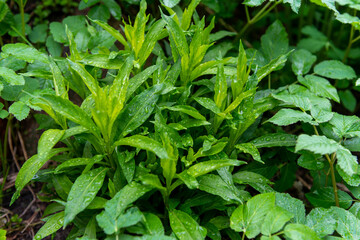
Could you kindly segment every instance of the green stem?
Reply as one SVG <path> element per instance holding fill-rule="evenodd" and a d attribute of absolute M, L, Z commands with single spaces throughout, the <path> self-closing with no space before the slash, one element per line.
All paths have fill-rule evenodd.
<path fill-rule="evenodd" d="M 25 24 L 24 9 L 25 5 L 23 1 L 24 0 L 20 0 L 19 3 L 20 12 L 21 16 L 22 31 L 22 35 L 25 36 Z"/>
<path fill-rule="evenodd" d="M 353 40 L 355 29 L 353 24 L 351 27 L 349 40 L 348 45 L 345 51 L 344 57 L 342 61 L 344 63 L 346 62 L 351 49 L 353 42 Z M 357 12 L 355 9 L 354 11 L 354 15 L 355 17 Z"/>
<path fill-rule="evenodd" d="M 336 206 L 339 207 L 338 189 L 337 188 L 335 174 L 334 166 L 335 158 L 336 155 L 334 153 L 331 160 L 328 154 L 325 154 L 325 158 L 326 158 L 330 166 L 330 171 L 333 188 L 334 195 L 335 201 Z M 317 136 L 319 136 L 319 133 L 316 127 L 316 126 L 313 125 L 314 130 Z"/>
<path fill-rule="evenodd" d="M 268 2 L 252 19 L 249 19 L 251 17 L 248 17 L 248 22 L 246 24 L 241 30 L 239 33 L 239 36 L 242 36 L 249 27 L 251 25 L 255 23 L 262 18 L 260 18 L 260 17 L 272 3 L 270 2 Z M 275 2 L 274 6 L 276 4 Z"/>

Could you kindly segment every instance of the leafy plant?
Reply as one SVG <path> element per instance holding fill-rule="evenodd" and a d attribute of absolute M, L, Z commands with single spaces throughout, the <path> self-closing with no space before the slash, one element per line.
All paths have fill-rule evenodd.
<path fill-rule="evenodd" d="M 51 202 L 43 213 L 45 223 L 35 236 L 37 240 L 56 233 L 59 229 L 71 227 L 68 239 L 279 239 L 317 239 L 332 238 L 359 239 L 359 225 L 358 202 L 360 180 L 357 157 L 353 152 L 359 151 L 360 119 L 355 116 L 346 116 L 335 111 L 334 103 L 346 103 L 350 90 L 356 90 L 357 73 L 347 61 L 349 54 L 347 48 L 334 58 L 327 58 L 339 52 L 330 38 L 313 26 L 308 25 L 301 28 L 305 38 L 300 37 L 298 46 L 292 46 L 293 36 L 279 20 L 274 21 L 253 46 L 244 38 L 240 41 L 228 41 L 231 36 L 241 36 L 253 26 L 272 15 L 271 10 L 281 3 L 289 3 L 292 11 L 303 14 L 298 1 L 281 1 L 269 2 L 250 16 L 248 6 L 260 6 L 264 1 L 244 1 L 247 21 L 238 34 L 225 31 L 214 32 L 216 19 L 200 18 L 197 9 L 201 0 L 192 0 L 184 11 L 177 5 L 180 1 L 161 1 L 159 20 L 147 13 L 147 1 L 140 1 L 139 12 L 133 20 L 124 21 L 119 30 L 106 23 L 111 14 L 119 20 L 121 13 L 114 1 L 94 1 L 80 2 L 80 8 L 91 7 L 88 17 L 71 15 L 60 22 L 49 23 L 50 35 L 46 41 L 47 54 L 23 43 L 10 43 L 2 47 L 0 66 L 0 88 L 5 100 L 15 102 L 0 113 L 4 117 L 25 118 L 31 109 L 45 111 L 35 117 L 44 131 L 39 140 L 37 153 L 25 162 L 18 174 L 11 203 L 15 202 L 23 188 L 31 181 L 44 182 L 43 192 Z M 296 181 L 296 171 L 309 171 L 313 180 L 310 191 L 305 193 L 308 204 L 285 193 Z M 335 5 L 329 2 L 313 2 L 324 7 L 335 17 L 342 20 Z M 221 13 L 220 6 L 211 1 L 204 1 L 205 5 L 218 10 L 217 14 Z M 41 169 L 50 160 L 57 162 L 54 166 Z M 354 35 L 354 22 L 349 33 Z"/>

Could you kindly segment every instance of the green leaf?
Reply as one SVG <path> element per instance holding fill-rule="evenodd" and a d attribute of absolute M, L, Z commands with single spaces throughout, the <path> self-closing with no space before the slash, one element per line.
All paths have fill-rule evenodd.
<path fill-rule="evenodd" d="M 44 43 L 46 39 L 47 35 L 48 25 L 46 24 L 39 24 L 34 27 L 29 35 L 29 38 L 32 43 Z"/>
<path fill-rule="evenodd" d="M 287 60 L 287 58 L 290 54 L 292 51 L 289 52 L 283 55 L 281 55 L 276 58 L 272 60 L 266 65 L 260 68 L 256 73 L 257 79 L 258 77 L 258 82 L 259 82 L 264 78 L 270 74 L 272 72 L 277 70 L 282 66 L 284 65 Z"/>
<path fill-rule="evenodd" d="M 300 121 L 314 125 L 316 125 L 316 123 L 312 121 L 312 117 L 308 114 L 307 113 L 296 110 L 290 109 L 282 109 L 276 113 L 273 117 L 266 121 L 281 126 L 285 126 L 296 123 L 296 122 Z"/>
<path fill-rule="evenodd" d="M 166 22 L 162 20 L 158 20 L 151 26 L 145 37 L 144 42 L 141 47 L 139 54 L 139 64 L 142 66 L 148 58 L 155 46 L 155 45 L 159 39 L 166 23 Z"/>
<path fill-rule="evenodd" d="M 104 211 L 96 217 L 99 223 L 99 218 L 105 217 L 107 215 L 111 216 L 115 220 L 119 215 L 123 213 L 126 208 L 132 203 L 144 195 L 144 194 L 153 189 L 153 187 L 143 185 L 139 183 L 133 182 L 124 187 L 110 200 L 105 204 L 105 211 Z"/>
<path fill-rule="evenodd" d="M 323 187 L 318 189 L 317 189 L 313 192 L 304 194 L 306 197 L 314 207 L 323 207 L 328 208 L 332 206 L 335 206 L 335 201 L 333 189 L 332 187 Z M 350 207 L 353 201 L 352 197 L 348 194 L 347 193 L 340 190 L 338 190 L 338 194 L 340 207 L 347 209 Z"/>
<path fill-rule="evenodd" d="M 36 60 L 40 61 L 46 64 L 50 64 L 49 63 L 47 56 L 34 48 L 22 43 L 16 43 L 14 44 L 7 44 L 2 47 L 2 56 L 5 57 L 12 55 L 18 59 L 19 59 L 32 63 Z"/>
<path fill-rule="evenodd" d="M 354 112 L 356 109 L 357 104 L 357 100 L 356 98 L 351 91 L 351 90 L 348 89 L 344 91 L 339 91 L 338 93 L 342 104 L 345 108 L 351 112 Z"/>
<path fill-rule="evenodd" d="M 266 59 L 269 61 L 278 57 L 288 52 L 289 44 L 288 36 L 284 27 L 280 21 L 276 20 L 266 31 L 266 32 L 261 38 L 261 49 Z M 257 73 L 258 77 L 261 75 Z"/>
<path fill-rule="evenodd" d="M 301 200 L 291 197 L 289 194 L 285 193 L 276 193 L 276 199 L 275 204 L 285 210 L 293 214 L 294 218 L 293 218 L 292 222 L 298 223 L 305 224 L 305 208 L 304 204 Z"/>
<path fill-rule="evenodd" d="M 0 76 L 3 79 L 11 85 L 23 85 L 25 84 L 25 80 L 23 76 L 17 74 L 11 69 L 4 67 L 0 67 Z"/>
<path fill-rule="evenodd" d="M 298 165 L 304 168 L 311 170 L 320 170 L 324 168 L 324 164 L 320 156 L 309 152 L 304 152 L 297 161 Z"/>
<path fill-rule="evenodd" d="M 196 109 L 190 106 L 186 105 L 176 105 L 174 106 L 165 106 L 164 108 L 168 109 L 172 111 L 181 112 L 188 114 L 190 116 L 191 116 L 196 119 L 202 120 L 206 120 L 206 118 L 199 113 Z"/>
<path fill-rule="evenodd" d="M 56 213 L 48 218 L 46 222 L 39 230 L 34 237 L 34 239 L 42 239 L 54 233 L 62 227 L 64 220 L 64 211 L 63 211 Z"/>
<path fill-rule="evenodd" d="M 335 87 L 332 86 L 329 82 L 329 81 L 323 78 L 312 75 L 306 75 L 305 78 L 298 76 L 298 81 L 307 87 L 308 87 L 310 91 L 311 91 L 317 95 L 331 99 L 337 102 L 340 102 L 340 100 Z"/>
<path fill-rule="evenodd" d="M 101 4 L 99 5 L 95 5 L 97 6 L 92 7 L 88 13 L 89 18 L 97 20 L 101 20 L 106 22 L 110 18 L 110 14 L 109 9 L 105 6 Z"/>
<path fill-rule="evenodd" d="M 303 134 L 298 137 L 295 150 L 297 152 L 301 150 L 307 150 L 312 152 L 315 153 L 324 155 L 325 154 L 330 154 L 336 152 L 340 147 L 340 145 L 336 142 L 335 141 L 324 136 L 319 136 L 315 135 L 311 136 Z"/>
<path fill-rule="evenodd" d="M 261 233 L 269 236 L 277 232 L 282 229 L 285 224 L 292 218 L 294 217 L 294 215 L 283 209 L 280 207 L 276 206 L 270 210 L 267 214 L 262 224 L 261 229 Z"/>
<path fill-rule="evenodd" d="M 296 13 L 298 13 L 299 10 L 301 5 L 301 0 L 285 0 L 284 3 L 289 3 L 291 7 L 292 10 Z"/>
<path fill-rule="evenodd" d="M 170 225 L 176 236 L 181 240 L 200 240 L 205 239 L 206 235 L 206 229 L 202 227 L 190 216 L 186 213 L 175 209 L 171 211 L 170 210 L 169 215 Z"/>
<path fill-rule="evenodd" d="M 65 131 L 63 130 L 51 129 L 44 132 L 41 136 L 38 143 L 38 154 L 33 156 L 24 163 L 18 174 L 15 182 L 16 192 L 12 197 L 11 204 L 15 201 L 18 195 L 23 188 L 34 176 L 38 171 L 45 163 L 51 157 L 60 152 L 64 151 L 64 149 L 52 149 L 56 144 L 62 137 Z"/>
<path fill-rule="evenodd" d="M 115 146 L 125 145 L 134 147 L 142 149 L 149 151 L 151 151 L 157 155 L 158 157 L 163 159 L 168 158 L 168 155 L 166 149 L 157 141 L 145 136 L 137 135 L 133 135 L 133 136 L 125 138 L 123 138 L 115 142 L 114 145 Z"/>
<path fill-rule="evenodd" d="M 172 8 L 177 5 L 180 1 L 181 0 L 162 0 L 162 3 L 166 6 L 170 8 Z"/>
<path fill-rule="evenodd" d="M 72 187 L 68 196 L 67 201 L 65 207 L 64 228 L 74 219 L 77 214 L 81 212 L 91 203 L 102 186 L 106 173 L 108 169 L 100 167 L 96 169 L 92 170 L 81 175 L 77 178 Z"/>
<path fill-rule="evenodd" d="M 185 56 L 189 54 L 189 48 L 185 35 L 183 31 L 175 20 L 171 17 L 167 16 L 162 13 L 161 15 L 164 20 L 166 21 L 167 25 L 167 29 L 173 40 L 181 56 Z"/>
<path fill-rule="evenodd" d="M 293 71 L 295 75 L 300 75 L 302 76 L 308 73 L 310 70 L 313 64 L 316 62 L 317 58 L 315 55 L 313 55 L 308 51 L 304 49 L 299 49 L 294 52 L 291 57 L 292 67 L 292 71 Z"/>
<path fill-rule="evenodd" d="M 343 115 L 336 113 L 335 113 L 333 117 L 330 121 L 330 123 L 333 127 L 333 131 L 337 134 L 335 135 L 339 136 L 340 138 L 345 137 L 353 137 L 357 135 L 356 132 L 356 128 L 357 126 L 360 122 L 360 118 L 354 115 L 350 116 Z M 355 131 L 353 135 L 353 133 L 354 129 Z M 355 129 L 352 127 L 355 126 Z"/>
<path fill-rule="evenodd" d="M 208 173 L 223 167 L 230 166 L 239 166 L 245 163 L 246 162 L 235 160 L 211 160 L 209 161 L 201 162 L 194 165 L 190 167 L 186 172 L 194 177 L 196 177 L 201 176 Z"/>
<path fill-rule="evenodd" d="M 98 129 L 94 123 L 91 119 L 86 113 L 86 112 L 76 105 L 74 104 L 70 101 L 66 99 L 61 98 L 61 97 L 48 94 L 44 94 L 39 98 L 49 104 L 55 112 L 60 114 L 61 115 L 78 124 L 85 127 L 94 133 L 98 132 Z"/>
<path fill-rule="evenodd" d="M 251 7 L 259 6 L 266 0 L 246 0 L 242 3 L 244 4 Z"/>
<path fill-rule="evenodd" d="M 67 168 L 73 168 L 79 166 L 91 164 L 94 164 L 101 161 L 103 158 L 103 156 L 101 155 L 97 155 L 92 158 L 76 158 L 70 159 L 57 166 L 55 170 L 55 173 L 58 173 L 62 171 Z"/>
<path fill-rule="evenodd" d="M 291 239 L 302 240 L 320 240 L 320 239 L 317 235 L 312 229 L 305 225 L 301 224 L 289 224 L 285 227 L 284 232 L 285 236 Z"/>
<path fill-rule="evenodd" d="M 284 94 L 279 94 L 273 95 L 274 98 L 281 101 L 285 102 L 286 104 L 290 104 L 299 108 L 303 111 L 307 111 L 311 109 L 312 107 L 311 101 L 310 100 L 307 96 L 303 96 L 299 94 L 292 94 L 282 93 Z"/>
<path fill-rule="evenodd" d="M 266 214 L 270 212 L 270 210 L 274 208 L 275 204 L 275 193 L 265 193 L 263 194 L 259 194 L 251 198 L 245 205 L 241 205 L 237 208 L 235 210 L 232 214 L 230 218 L 230 227 L 234 230 L 238 232 L 244 232 L 248 238 L 253 238 L 257 236 L 261 231 L 261 226 L 265 218 Z"/>
<path fill-rule="evenodd" d="M 276 133 L 274 134 L 270 134 L 264 135 L 251 141 L 257 148 L 268 147 L 272 147 L 291 146 L 295 146 L 296 144 L 297 136 L 289 134 L 283 133 Z"/>
<path fill-rule="evenodd" d="M 259 162 L 264 163 L 261 159 L 260 154 L 258 150 L 254 144 L 252 143 L 244 143 L 240 144 L 234 145 L 236 146 L 234 147 L 245 153 L 252 154 L 250 155 L 254 158 L 253 159 Z"/>
<path fill-rule="evenodd" d="M 337 162 L 342 170 L 347 174 L 351 176 L 357 173 L 358 171 L 358 164 L 357 157 L 351 154 L 351 152 L 347 149 L 341 146 L 340 146 L 338 150 L 336 152 Z"/>
<path fill-rule="evenodd" d="M 134 76 L 134 77 L 130 79 L 130 83 L 128 86 L 126 94 L 126 101 L 130 98 L 137 89 L 158 69 L 158 66 L 156 65 L 147 68 Z"/>
<path fill-rule="evenodd" d="M 356 78 L 356 74 L 354 70 L 349 66 L 346 65 L 340 61 L 336 60 L 327 60 L 329 61 L 324 61 L 318 64 L 314 67 L 314 72 L 319 75 L 325 77 L 333 79 L 352 79 Z"/>
<path fill-rule="evenodd" d="M 332 207 L 331 209 L 333 210 L 333 214 L 335 214 L 337 221 L 336 230 L 343 238 L 351 240 L 360 239 L 360 220 L 354 216 L 351 212 L 345 210 L 337 207 Z"/>
<path fill-rule="evenodd" d="M 55 90 L 57 96 L 62 96 L 60 97 L 66 98 L 68 97 L 66 87 L 66 81 L 62 74 L 61 70 L 60 69 L 56 63 L 54 62 L 52 58 L 49 58 L 50 66 L 53 77 L 53 81 Z"/>
<path fill-rule="evenodd" d="M 82 59 L 81 62 L 85 64 L 85 65 L 89 65 L 101 68 L 108 69 L 120 69 L 123 63 L 123 61 L 119 59 L 109 59 L 109 56 L 105 54 L 91 54 Z"/>
<path fill-rule="evenodd" d="M 49 26 L 50 30 L 50 32 L 54 40 L 55 41 L 59 43 L 67 43 L 68 41 L 65 31 L 65 27 L 62 23 L 58 22 L 51 22 Z"/>
<path fill-rule="evenodd" d="M 197 97 L 195 98 L 194 98 L 196 102 L 198 102 L 200 105 L 216 114 L 220 114 L 221 112 L 219 108 L 217 106 L 214 101 L 209 98 L 201 97 Z"/>
<path fill-rule="evenodd" d="M 99 85 L 98 83 L 91 74 L 87 71 L 86 71 L 85 67 L 79 64 L 74 62 L 69 59 L 67 59 L 69 64 L 70 64 L 71 68 L 75 70 L 79 75 L 90 91 L 93 95 L 93 96 L 97 96 Z"/>
<path fill-rule="evenodd" d="M 125 47 L 125 49 L 127 49 L 129 45 L 125 39 L 122 34 L 112 27 L 105 22 L 98 20 L 92 20 L 93 22 L 97 24 L 101 27 L 106 31 L 109 33 Z"/>
<path fill-rule="evenodd" d="M 264 184 L 271 184 L 272 182 L 263 176 L 257 173 L 245 171 L 240 171 L 233 175 L 233 179 L 235 183 L 242 184 L 257 183 Z"/>
<path fill-rule="evenodd" d="M 306 220 L 306 225 L 316 232 L 319 237 L 324 237 L 328 235 L 332 235 L 335 230 L 336 224 L 336 220 L 331 210 L 330 209 L 320 208 L 315 208 L 307 215 Z"/>
<path fill-rule="evenodd" d="M 156 85 L 144 91 L 140 94 L 134 97 L 130 103 L 125 107 L 118 117 L 114 125 L 118 127 L 117 131 L 112 131 L 115 133 L 112 135 L 118 139 L 125 136 L 139 127 L 146 121 L 153 111 L 155 107 L 160 94 L 160 92 L 163 88 L 162 84 Z"/>
<path fill-rule="evenodd" d="M 103 2 L 110 12 L 113 17 L 117 20 L 121 20 L 122 14 L 121 9 L 119 5 L 116 1 L 112 0 L 103 0 Z"/>
<path fill-rule="evenodd" d="M 224 200 L 233 202 L 233 200 L 234 200 L 239 203 L 243 203 L 245 198 L 247 197 L 247 191 L 246 194 L 244 192 L 244 196 L 240 196 L 237 191 L 236 193 L 233 189 L 230 189 L 226 183 L 222 180 L 220 176 L 211 174 L 208 174 L 198 177 L 199 189 L 207 192 L 214 195 L 217 195 L 223 198 Z"/>
<path fill-rule="evenodd" d="M 159 236 L 164 235 L 164 228 L 162 223 L 159 217 L 154 214 L 150 213 L 143 213 L 143 214 L 145 218 L 145 224 L 148 231 L 151 235 Z"/>
<path fill-rule="evenodd" d="M 30 109 L 27 105 L 22 102 L 18 101 L 19 102 L 15 102 L 9 107 L 8 111 L 15 116 L 18 121 L 24 120 L 29 114 L 30 110 Z"/>
<path fill-rule="evenodd" d="M 200 2 L 200 0 L 192 0 L 188 6 L 189 7 L 185 9 L 181 20 L 181 28 L 186 31 L 189 28 L 194 12 L 195 11 L 197 6 Z"/>

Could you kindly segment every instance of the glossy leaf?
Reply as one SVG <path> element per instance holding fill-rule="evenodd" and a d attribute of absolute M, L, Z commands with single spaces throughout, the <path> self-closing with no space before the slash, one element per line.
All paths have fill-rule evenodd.
<path fill-rule="evenodd" d="M 62 211 L 60 212 L 50 216 L 47 220 L 45 224 L 41 227 L 34 237 L 35 240 L 42 239 L 54 233 L 58 230 L 63 226 L 64 218 L 64 211 Z"/>
<path fill-rule="evenodd" d="M 114 143 L 115 146 L 125 145 L 134 147 L 146 150 L 151 151 L 161 158 L 166 158 L 169 156 L 168 155 L 165 148 L 157 141 L 145 136 L 137 135 L 133 135 L 133 136 L 125 138 L 123 138 Z"/>
<path fill-rule="evenodd" d="M 239 149 L 242 152 L 250 154 L 253 158 L 255 160 L 262 163 L 264 162 L 261 159 L 260 154 L 257 148 L 256 147 L 253 143 L 241 143 L 243 144 L 239 144 L 235 145 L 235 148 Z"/>
<path fill-rule="evenodd" d="M 336 219 L 330 209 L 320 208 L 315 208 L 307 215 L 306 220 L 306 225 L 316 232 L 319 237 L 324 237 L 328 235 L 332 235 L 335 230 L 336 226 Z"/>
<path fill-rule="evenodd" d="M 296 145 L 295 151 L 306 150 L 319 154 L 330 154 L 337 151 L 340 147 L 340 145 L 336 142 L 335 141 L 324 136 L 319 136 L 315 135 L 311 136 L 303 134 L 298 137 L 298 139 Z"/>
<path fill-rule="evenodd" d="M 51 129 L 44 132 L 40 138 L 38 144 L 38 153 L 26 161 L 20 170 L 17 177 L 15 182 L 16 192 L 12 197 L 11 204 L 16 200 L 20 192 L 24 187 L 34 176 L 38 171 L 46 162 L 50 158 L 60 152 L 65 150 L 63 149 L 52 149 L 56 144 L 62 137 L 64 133 L 64 130 Z"/>
<path fill-rule="evenodd" d="M 0 67 L 0 76 L 3 79 L 11 85 L 23 85 L 25 84 L 25 80 L 23 76 L 17 74 L 11 69 L 4 67 Z"/>
<path fill-rule="evenodd" d="M 307 113 L 296 110 L 290 109 L 282 109 L 276 113 L 273 117 L 267 121 L 277 125 L 282 126 L 290 125 L 300 121 L 307 123 L 315 123 L 312 121 L 312 117 L 308 114 Z"/>
<path fill-rule="evenodd" d="M 205 239 L 206 235 L 206 229 L 202 227 L 190 216 L 186 213 L 175 209 L 169 212 L 170 225 L 176 236 L 181 240 L 200 240 Z"/>
<path fill-rule="evenodd" d="M 100 189 L 104 180 L 107 168 L 98 168 L 83 174 L 77 178 L 72 187 L 68 196 L 67 202 L 65 208 L 64 226 L 67 226 L 75 217 L 79 213 L 85 209 L 92 201 L 95 197 L 97 193 Z"/>
<path fill-rule="evenodd" d="M 329 81 L 323 78 L 312 75 L 306 75 L 304 79 L 303 77 L 298 77 L 298 81 L 304 85 L 309 88 L 309 90 L 316 94 L 317 95 L 331 99 L 337 102 L 340 102 L 340 100 L 336 90 L 329 82 Z"/>
<path fill-rule="evenodd" d="M 261 233 L 269 236 L 277 232 L 283 228 L 283 227 L 294 215 L 283 209 L 281 207 L 275 206 L 276 207 L 272 208 L 266 216 L 263 223 L 262 224 L 261 229 Z"/>
<path fill-rule="evenodd" d="M 2 47 L 2 56 L 4 57 L 12 55 L 19 59 L 32 63 L 36 60 L 40 61 L 46 64 L 50 64 L 49 63 L 47 56 L 34 48 L 27 45 L 23 43 L 16 43 L 14 44 L 7 44 Z"/>
<path fill-rule="evenodd" d="M 119 127 L 118 131 L 114 131 L 114 134 L 118 139 L 125 136 L 136 129 L 144 123 L 151 114 L 156 105 L 156 103 L 159 97 L 159 93 L 162 89 L 164 85 L 156 85 L 144 91 L 140 94 L 133 98 L 131 102 L 125 107 L 118 117 L 114 125 Z"/>
<path fill-rule="evenodd" d="M 305 194 L 307 199 L 311 202 L 310 203 L 316 207 L 323 207 L 327 208 L 333 206 L 335 206 L 334 193 L 332 187 L 323 187 L 319 189 L 317 189 L 313 192 L 312 192 Z M 352 203 L 353 200 L 350 195 L 345 192 L 338 190 L 339 203 L 341 207 L 346 209 L 350 207 Z"/>
<path fill-rule="evenodd" d="M 291 57 L 292 65 L 292 71 L 293 71 L 295 75 L 300 75 L 302 76 L 308 73 L 310 70 L 313 64 L 316 62 L 317 58 L 315 55 L 313 55 L 308 51 L 304 49 L 299 49 L 294 52 Z"/>
<path fill-rule="evenodd" d="M 350 212 L 340 208 L 334 207 L 332 207 L 333 213 L 336 217 L 337 221 L 336 230 L 343 238 L 352 240 L 359 239 L 360 235 L 360 220 L 357 218 Z"/>
<path fill-rule="evenodd" d="M 285 227 L 284 232 L 285 236 L 291 239 L 304 240 L 320 240 L 320 239 L 314 231 L 305 225 L 299 224 L 290 224 Z"/>
<path fill-rule="evenodd" d="M 246 162 L 235 160 L 209 160 L 211 161 L 207 161 L 199 163 L 198 163 L 190 167 L 187 171 L 187 173 L 195 177 L 197 177 L 208 173 L 223 167 L 230 166 L 239 166 L 245 163 Z"/>
<path fill-rule="evenodd" d="M 272 147 L 291 146 L 295 146 L 296 144 L 297 136 L 289 134 L 283 133 L 276 133 L 274 134 L 270 134 L 262 136 L 251 141 L 257 148 L 268 147 Z"/>
<path fill-rule="evenodd" d="M 235 210 L 232 214 L 230 218 L 230 227 L 234 230 L 238 232 L 244 232 L 248 238 L 253 238 L 257 236 L 261 231 L 261 225 L 262 225 L 266 215 L 275 205 L 275 193 L 266 193 L 264 194 L 260 194 L 253 197 L 245 204 L 241 205 L 237 208 Z"/>

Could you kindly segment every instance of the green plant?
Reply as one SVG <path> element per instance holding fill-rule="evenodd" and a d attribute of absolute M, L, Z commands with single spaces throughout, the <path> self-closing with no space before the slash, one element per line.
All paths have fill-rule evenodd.
<path fill-rule="evenodd" d="M 213 33 L 215 18 L 207 22 L 195 11 L 200 0 L 192 0 L 184 11 L 175 6 L 180 1 L 164 1 L 160 9 L 161 19 L 157 20 L 146 14 L 147 4 L 141 0 L 139 13 L 133 21 L 124 22 L 120 31 L 106 23 L 107 18 L 72 16 L 50 24 L 53 44 L 46 46 L 51 56 L 23 43 L 6 44 L 2 49 L 0 64 L 11 60 L 24 65 L 20 68 L 2 66 L 0 74 L 4 87 L 3 93 L 10 93 L 17 85 L 34 86 L 32 81 L 43 82 L 42 86 L 31 89 L 20 87 L 14 99 L 12 114 L 18 118 L 27 109 L 43 110 L 47 115 L 35 115 L 44 131 L 38 143 L 38 153 L 24 163 L 16 180 L 12 204 L 19 197 L 22 189 L 31 181 L 44 182 L 43 199 L 51 202 L 43 213 L 45 223 L 35 236 L 37 240 L 53 234 L 61 228 L 72 227 L 68 239 L 275 239 L 315 239 L 332 238 L 359 239 L 359 175 L 357 158 L 351 153 L 358 151 L 360 118 L 353 116 L 346 116 L 333 111 L 332 101 L 339 103 L 341 99 L 336 88 L 346 80 L 352 86 L 358 82 L 355 70 L 338 59 L 324 60 L 336 52 L 335 44 L 313 26 L 302 27 L 304 36 L 296 47 L 289 44 L 293 37 L 279 20 L 273 22 L 252 49 L 244 47 L 246 41 L 232 43 L 227 38 L 235 34 L 224 31 Z M 306 193 L 308 213 L 303 202 L 285 193 L 295 182 L 295 174 L 299 167 L 309 170 L 313 178 L 311 192 Z M 256 13 L 243 28 L 243 32 L 268 17 L 280 2 L 270 2 Z M 105 7 L 106 1 L 88 1 L 85 6 Z M 49 160 L 56 161 L 56 166 L 40 169 Z M 62 46 L 69 46 L 69 56 L 62 57 Z M 291 2 L 291 7 L 296 13 L 300 7 L 299 2 Z M 338 189 L 339 181 L 347 188 Z M 337 14 L 329 2 L 324 3 Z M 261 5 L 261 2 L 245 4 Z"/>

